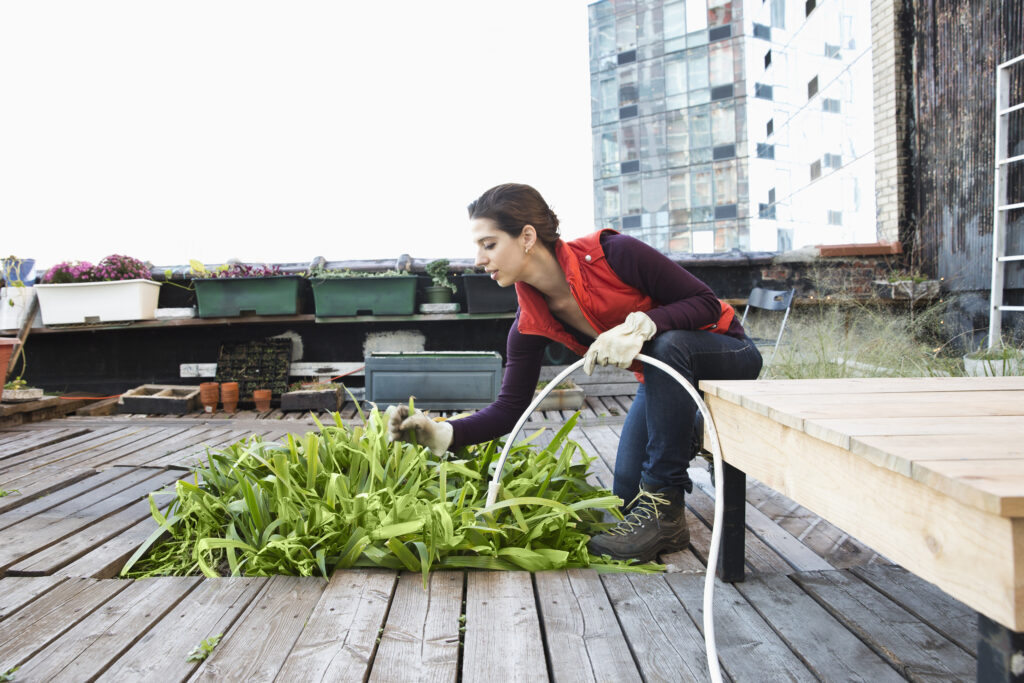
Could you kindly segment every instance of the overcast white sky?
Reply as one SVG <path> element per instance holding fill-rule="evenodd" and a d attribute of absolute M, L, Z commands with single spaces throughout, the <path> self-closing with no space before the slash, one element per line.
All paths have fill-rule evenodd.
<path fill-rule="evenodd" d="M 12 0 L 0 6 L 0 254 L 36 258 L 39 264 L 125 253 L 162 265 L 184 264 L 192 257 L 212 265 L 235 257 L 246 261 L 305 262 L 320 254 L 328 259 L 413 257 L 471 257 L 465 205 L 493 184 L 512 181 L 535 185 L 563 221 L 563 237 L 576 237 L 593 229 L 587 0 L 473 0 L 361 2 L 314 0 L 167 0 Z"/>

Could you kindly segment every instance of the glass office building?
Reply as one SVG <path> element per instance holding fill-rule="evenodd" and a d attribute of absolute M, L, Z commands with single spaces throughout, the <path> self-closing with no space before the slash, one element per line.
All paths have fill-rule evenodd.
<path fill-rule="evenodd" d="M 701 253 L 738 250 L 775 251 L 805 244 L 874 240 L 874 225 L 870 61 L 870 16 L 863 0 L 603 0 L 590 5 L 591 84 L 596 224 L 629 233 L 663 251 Z M 854 79 L 849 64 L 867 67 L 867 81 Z M 851 172 L 868 176 L 850 181 Z"/>

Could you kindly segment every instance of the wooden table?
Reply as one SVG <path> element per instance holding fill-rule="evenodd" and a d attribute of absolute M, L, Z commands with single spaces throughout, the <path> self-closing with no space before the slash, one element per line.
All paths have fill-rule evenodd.
<path fill-rule="evenodd" d="M 938 378 L 703 381 L 700 385 L 719 433 L 726 470 L 719 485 L 727 508 L 719 575 L 729 582 L 743 579 L 743 528 L 745 477 L 747 473 L 804 506 L 979 612 L 978 680 L 1024 680 L 1024 522 L 1024 377 L 994 378 Z"/>

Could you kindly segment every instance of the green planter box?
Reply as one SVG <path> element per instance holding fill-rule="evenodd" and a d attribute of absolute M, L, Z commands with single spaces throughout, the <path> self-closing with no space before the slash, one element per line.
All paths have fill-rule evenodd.
<path fill-rule="evenodd" d="M 415 396 L 415 406 L 422 409 L 455 410 L 484 408 L 496 399 L 502 379 L 501 356 L 495 352 L 444 352 L 388 353 L 373 353 L 365 359 L 366 398 L 382 407 L 394 404 L 407 403 L 410 396 Z"/>
<path fill-rule="evenodd" d="M 265 277 L 210 279 L 193 279 L 196 289 L 199 318 L 219 317 L 234 317 L 246 315 L 293 315 L 299 313 L 299 288 L 302 278 L 298 276 L 275 276 Z"/>
<path fill-rule="evenodd" d="M 314 298 L 315 312 L 318 317 L 369 315 L 411 315 L 415 309 L 417 276 L 398 276 L 394 277 L 322 278 L 314 278 L 310 280 Z"/>

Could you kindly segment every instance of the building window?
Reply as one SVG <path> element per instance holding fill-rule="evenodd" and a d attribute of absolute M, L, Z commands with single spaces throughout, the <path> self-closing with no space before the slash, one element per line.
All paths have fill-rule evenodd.
<path fill-rule="evenodd" d="M 805 16 L 809 16 L 813 11 L 816 7 L 816 0 L 806 0 L 805 7 Z"/>
<path fill-rule="evenodd" d="M 735 157 L 735 145 L 733 144 L 725 145 L 713 147 L 713 152 L 712 159 L 716 161 Z"/>
<path fill-rule="evenodd" d="M 635 118 L 638 114 L 638 108 L 635 104 L 630 106 L 619 108 L 619 116 L 620 120 L 622 119 Z"/>
<path fill-rule="evenodd" d="M 633 161 L 622 162 L 620 165 L 620 170 L 621 174 L 625 174 L 638 173 L 640 169 L 640 164 L 639 160 L 631 160 Z"/>
<path fill-rule="evenodd" d="M 764 56 L 764 66 L 766 70 L 771 64 L 772 62 L 772 51 L 769 49 Z"/>
<path fill-rule="evenodd" d="M 766 143 L 757 143 L 757 157 L 763 159 L 775 159 L 774 150 L 774 145 Z"/>
<path fill-rule="evenodd" d="M 842 211 L 828 210 L 828 224 L 842 226 Z"/>
<path fill-rule="evenodd" d="M 776 206 L 772 203 L 759 203 L 758 206 L 759 218 L 764 219 L 769 219 L 773 220 L 776 219 Z"/>
<path fill-rule="evenodd" d="M 785 0 L 771 0 L 771 23 L 773 27 L 785 29 Z"/>
<path fill-rule="evenodd" d="M 771 27 L 762 24 L 754 23 L 753 26 L 753 33 L 754 37 L 767 40 L 771 40 Z"/>
<path fill-rule="evenodd" d="M 831 113 L 841 113 L 841 104 L 839 99 L 835 98 L 823 98 L 822 103 L 822 110 Z"/>
<path fill-rule="evenodd" d="M 825 42 L 824 50 L 826 58 L 841 59 L 840 45 L 833 45 Z"/>
<path fill-rule="evenodd" d="M 769 137 L 773 135 L 774 131 L 774 122 L 773 118 L 767 121 L 766 128 L 766 132 Z"/>
<path fill-rule="evenodd" d="M 622 219 L 622 226 L 624 229 L 633 228 L 637 228 L 642 227 L 642 216 L 638 215 L 633 215 L 629 216 L 624 216 Z"/>
<path fill-rule="evenodd" d="M 808 83 L 807 88 L 807 94 L 809 100 L 818 92 L 818 76 L 814 76 Z"/>
<path fill-rule="evenodd" d="M 836 154 L 826 153 L 824 156 L 824 165 L 826 168 L 839 169 L 842 165 L 842 157 L 840 154 Z"/>
<path fill-rule="evenodd" d="M 635 62 L 636 60 L 636 50 L 635 49 L 624 52 L 617 54 L 617 61 L 618 65 L 622 65 Z"/>
<path fill-rule="evenodd" d="M 773 86 L 761 83 L 755 83 L 755 97 L 760 99 L 773 100 Z"/>
<path fill-rule="evenodd" d="M 810 166 L 810 179 L 815 180 L 821 176 L 821 160 L 815 160 Z"/>
<path fill-rule="evenodd" d="M 711 101 L 714 101 L 731 98 L 734 94 L 734 88 L 732 84 L 727 85 L 711 87 L 711 96 L 710 94 Z"/>
<path fill-rule="evenodd" d="M 792 250 L 793 246 L 793 229 L 779 229 L 777 235 L 778 251 L 783 252 Z"/>
<path fill-rule="evenodd" d="M 721 26 L 710 29 L 708 34 L 709 42 L 713 42 L 726 39 L 731 37 L 731 25 L 724 25 L 726 26 Z"/>
<path fill-rule="evenodd" d="M 774 205 L 776 201 L 776 188 L 771 188 L 768 192 L 768 199 L 769 203 Z"/>

